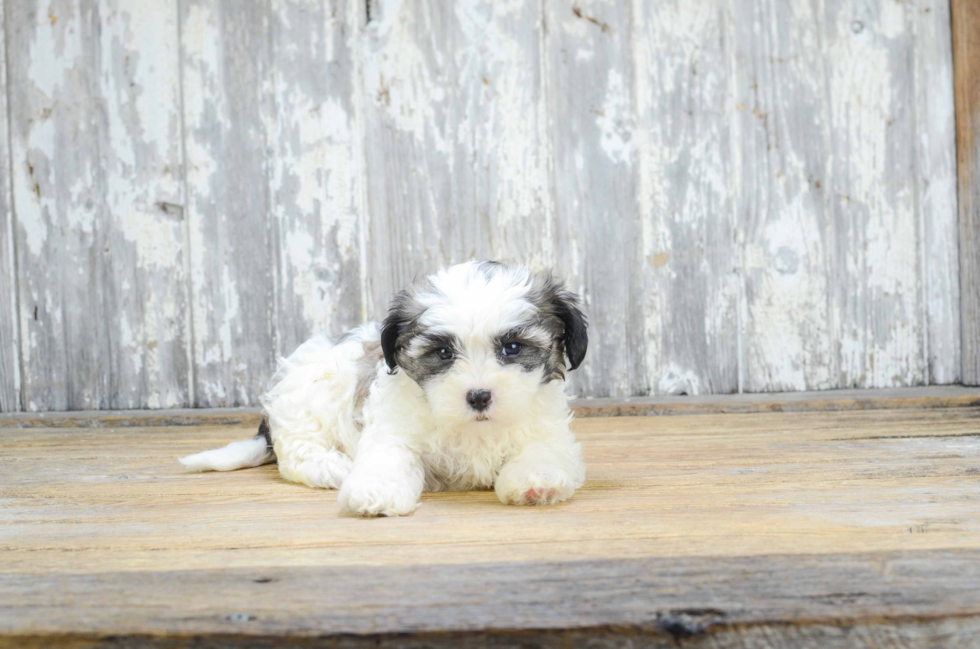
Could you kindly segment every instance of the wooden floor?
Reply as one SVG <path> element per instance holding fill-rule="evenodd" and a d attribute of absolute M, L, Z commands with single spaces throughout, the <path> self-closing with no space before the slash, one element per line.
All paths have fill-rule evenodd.
<path fill-rule="evenodd" d="M 272 466 L 224 474 L 186 474 L 175 457 L 252 435 L 251 425 L 102 428 L 8 428 L 0 430 L 0 646 L 373 646 L 378 642 L 395 646 L 704 646 L 980 646 L 980 407 L 586 418 L 574 422 L 589 464 L 589 483 L 569 502 L 553 508 L 505 508 L 491 492 L 423 495 L 423 505 L 412 517 L 368 520 L 339 517 L 335 493 L 285 483 Z"/>

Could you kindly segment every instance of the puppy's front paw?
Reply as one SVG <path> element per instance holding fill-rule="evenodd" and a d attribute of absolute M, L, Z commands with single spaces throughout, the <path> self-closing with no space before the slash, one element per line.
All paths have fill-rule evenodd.
<path fill-rule="evenodd" d="M 571 497 L 575 490 L 571 480 L 563 470 L 551 467 L 544 467 L 533 469 L 504 467 L 495 484 L 495 492 L 502 503 L 516 505 L 552 505 L 563 501 Z"/>
<path fill-rule="evenodd" d="M 384 516 L 399 516 L 412 514 L 419 505 L 417 491 L 390 479 L 376 479 L 352 473 L 344 483 L 337 498 L 343 514 L 369 517 Z"/>

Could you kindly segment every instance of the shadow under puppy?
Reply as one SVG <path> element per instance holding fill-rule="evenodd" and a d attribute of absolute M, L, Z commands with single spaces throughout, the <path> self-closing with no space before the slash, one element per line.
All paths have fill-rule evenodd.
<path fill-rule="evenodd" d="M 232 470 L 277 461 L 283 478 L 313 487 L 340 488 L 339 501 L 344 512 L 366 516 L 410 514 L 417 508 L 422 491 L 493 489 L 504 504 L 553 504 L 567 499 L 584 483 L 586 471 L 581 449 L 569 427 L 572 416 L 564 390 L 565 372 L 581 365 L 587 349 L 587 323 L 578 306 L 578 299 L 550 275 L 492 262 L 467 262 L 437 272 L 396 295 L 384 322 L 357 327 L 334 344 L 319 336 L 308 340 L 280 364 L 269 391 L 261 398 L 266 416 L 256 438 L 180 459 L 190 470 Z"/>

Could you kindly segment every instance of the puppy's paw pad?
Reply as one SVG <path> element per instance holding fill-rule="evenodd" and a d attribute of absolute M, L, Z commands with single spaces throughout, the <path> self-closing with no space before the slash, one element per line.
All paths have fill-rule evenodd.
<path fill-rule="evenodd" d="M 520 475 L 502 475 L 495 487 L 498 497 L 504 504 L 521 505 L 553 505 L 568 499 L 574 494 L 574 487 L 568 479 L 562 475 L 535 473 Z"/>
<path fill-rule="evenodd" d="M 557 501 L 558 493 L 558 489 L 547 487 L 532 487 L 523 492 L 521 500 L 523 504 L 536 505 L 553 504 Z"/>

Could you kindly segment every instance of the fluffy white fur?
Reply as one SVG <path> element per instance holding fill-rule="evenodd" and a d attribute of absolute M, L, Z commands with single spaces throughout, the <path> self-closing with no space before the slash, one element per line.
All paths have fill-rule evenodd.
<path fill-rule="evenodd" d="M 211 450 L 180 458 L 179 462 L 191 471 L 228 471 L 265 464 L 275 459 L 263 438 L 255 438 L 247 440 L 233 442 L 219 449 Z"/>
<path fill-rule="evenodd" d="M 571 415 L 564 389 L 563 329 L 556 325 L 541 283 L 552 281 L 521 268 L 469 263 L 440 271 L 395 304 L 384 327 L 399 327 L 398 317 L 411 317 L 410 328 L 401 322 L 398 350 L 384 349 L 401 360 L 393 369 L 382 355 L 382 327 L 376 323 L 358 327 L 335 344 L 317 336 L 283 360 L 263 401 L 280 473 L 287 480 L 315 487 L 340 489 L 339 502 L 344 513 L 366 516 L 407 515 L 417 509 L 422 491 L 494 489 L 501 502 L 514 505 L 552 504 L 567 500 L 586 479 L 581 449 L 569 427 Z M 262 436 L 182 459 L 193 470 L 228 470 L 272 461 Z M 501 337 L 517 331 L 528 350 L 556 350 L 562 364 L 555 378 L 553 366 L 514 363 L 500 354 Z M 454 342 L 454 359 L 435 373 L 409 372 L 416 362 L 434 363 L 431 339 L 442 336 Z M 466 401 L 470 390 L 488 390 L 493 396 L 488 410 L 479 412 Z"/>

